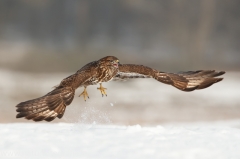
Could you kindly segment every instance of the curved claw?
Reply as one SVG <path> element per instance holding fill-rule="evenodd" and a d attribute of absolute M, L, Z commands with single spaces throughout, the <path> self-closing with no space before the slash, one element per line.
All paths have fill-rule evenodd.
<path fill-rule="evenodd" d="M 80 96 L 78 97 L 83 96 L 85 101 L 86 101 L 86 97 L 89 98 L 88 94 L 86 90 L 86 87 L 84 87 L 84 91 L 79 95 Z"/>
<path fill-rule="evenodd" d="M 102 95 L 102 98 L 104 95 L 107 96 L 107 94 L 105 90 L 108 89 L 101 86 L 103 85 L 100 83 L 100 87 L 96 89 L 100 90 L 100 91 Z"/>

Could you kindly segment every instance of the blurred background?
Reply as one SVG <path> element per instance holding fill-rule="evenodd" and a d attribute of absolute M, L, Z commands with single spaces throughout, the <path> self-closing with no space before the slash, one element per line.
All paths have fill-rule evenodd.
<path fill-rule="evenodd" d="M 23 119 L 15 119 L 15 105 L 22 101 L 41 96 L 48 92 L 64 78 L 74 73 L 88 62 L 96 60 L 107 55 L 112 55 L 118 57 L 121 63 L 132 63 L 146 65 L 162 71 L 174 72 L 203 69 L 227 70 L 224 81 L 204 90 L 189 93 L 185 93 L 169 86 L 164 85 L 150 79 L 141 79 L 133 81 L 108 83 L 104 85 L 108 90 L 108 97 L 103 99 L 94 86 L 89 87 L 90 100 L 84 102 L 82 98 L 77 98 L 78 93 L 82 93 L 80 88 L 72 105 L 68 107 L 64 118 L 60 120 L 57 119 L 53 122 L 73 122 L 115 124 L 144 124 L 148 125 L 166 122 L 180 122 L 220 120 L 240 118 L 240 86 L 239 82 L 240 60 L 240 0 L 234 0 L 113 0 L 67 0 L 0 0 L 0 113 L 0 122 L 28 122 Z"/>

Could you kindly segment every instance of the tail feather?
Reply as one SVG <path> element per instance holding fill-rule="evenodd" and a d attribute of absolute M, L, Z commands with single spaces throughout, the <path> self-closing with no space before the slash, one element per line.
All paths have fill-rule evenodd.
<path fill-rule="evenodd" d="M 72 101 L 74 97 L 75 90 L 70 87 L 66 87 L 62 88 L 56 88 L 52 91 L 45 95 L 45 96 L 31 100 L 20 103 L 16 106 L 18 114 L 17 114 L 16 118 L 20 118 L 24 117 L 29 120 L 40 121 L 44 120 L 47 121 L 51 121 L 55 119 L 56 117 L 61 118 L 64 114 L 67 105 L 69 105 Z"/>

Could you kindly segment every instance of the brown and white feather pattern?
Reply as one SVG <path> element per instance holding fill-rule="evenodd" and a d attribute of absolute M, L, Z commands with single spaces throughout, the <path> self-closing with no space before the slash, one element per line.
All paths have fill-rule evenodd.
<path fill-rule="evenodd" d="M 166 82 L 166 84 L 170 84 L 179 89 L 183 91 L 192 91 L 197 89 L 197 90 L 206 88 L 217 82 L 221 81 L 224 78 L 215 78 L 217 77 L 224 74 L 225 72 L 223 71 L 217 72 L 214 70 L 200 70 L 198 71 L 192 71 L 177 73 L 176 74 L 170 73 L 159 72 L 155 78 L 161 82 Z"/>
<path fill-rule="evenodd" d="M 62 88 L 56 88 L 52 91 L 46 95 L 42 97 L 24 102 L 20 103 L 16 106 L 19 113 L 16 118 L 24 117 L 27 119 L 31 119 L 35 121 L 40 121 L 42 120 L 51 121 L 57 117 L 60 118 L 63 116 L 67 105 L 69 105 L 72 101 L 74 97 L 74 90 L 70 87 L 66 87 Z"/>
<path fill-rule="evenodd" d="M 201 89 L 206 88 L 217 82 L 221 81 L 223 78 L 214 78 L 221 75 L 225 73 L 224 71 L 217 72 L 214 70 L 206 70 L 192 71 L 176 73 L 172 73 L 160 72 L 154 69 L 141 65 L 125 64 L 123 65 L 119 65 L 119 70 L 118 74 L 113 78 L 116 80 L 121 79 L 142 78 L 153 78 L 163 83 L 171 85 L 183 91 L 192 91 L 196 89 Z"/>
<path fill-rule="evenodd" d="M 153 78 L 163 83 L 171 85 L 183 91 L 192 91 L 196 89 L 202 89 L 208 87 L 220 81 L 224 78 L 215 78 L 225 73 L 224 71 L 218 72 L 212 70 L 208 70 L 192 71 L 177 73 L 170 73 L 160 72 L 154 69 L 141 65 L 126 64 L 124 65 L 119 64 L 118 59 L 113 56 L 108 56 L 96 61 L 91 62 L 84 66 L 74 74 L 62 80 L 60 84 L 54 88 L 51 92 L 39 98 L 19 103 L 16 107 L 18 113 L 16 117 L 19 118 L 25 117 L 27 119 L 37 121 L 51 121 L 57 117 L 61 119 L 64 114 L 65 110 L 68 105 L 70 105 L 74 97 L 75 91 L 78 87 L 85 87 L 112 80 L 122 80 L 134 78 Z"/>
<path fill-rule="evenodd" d="M 70 105 L 74 97 L 75 91 L 78 87 L 93 85 L 102 82 L 106 82 L 110 80 L 118 72 L 118 68 L 114 67 L 110 65 L 112 60 L 118 60 L 117 58 L 112 56 L 108 56 L 101 59 L 97 61 L 90 62 L 84 66 L 74 74 L 62 80 L 60 84 L 54 88 L 51 92 L 39 98 L 19 103 L 16 107 L 18 113 L 16 117 L 20 118 L 24 117 L 29 120 L 40 121 L 44 120 L 47 121 L 53 121 L 56 117 L 61 118 L 64 114 L 66 106 Z"/>
<path fill-rule="evenodd" d="M 56 117 L 61 118 L 64 114 L 66 107 L 66 106 L 70 105 L 74 97 L 75 91 L 79 86 L 81 86 L 92 77 L 94 72 L 89 71 L 90 67 L 85 67 L 85 69 L 80 72 L 78 72 L 62 80 L 60 84 L 53 89 L 55 90 L 53 90 L 47 94 L 39 98 L 20 103 L 15 107 L 17 107 L 17 111 L 18 113 L 16 117 L 19 118 L 24 117 L 29 120 L 40 121 L 44 120 L 47 121 L 51 121 L 55 119 Z"/>

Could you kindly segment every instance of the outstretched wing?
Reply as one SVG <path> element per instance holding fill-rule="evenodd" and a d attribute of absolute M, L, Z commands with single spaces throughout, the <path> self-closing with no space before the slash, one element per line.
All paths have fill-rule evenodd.
<path fill-rule="evenodd" d="M 223 71 L 217 72 L 214 70 L 206 70 L 192 71 L 176 73 L 172 73 L 160 72 L 156 70 L 142 65 L 124 64 L 123 65 L 119 65 L 119 72 L 114 78 L 114 80 L 122 79 L 141 78 L 153 78 L 163 83 L 171 85 L 183 91 L 192 91 L 196 89 L 201 89 L 206 88 L 217 82 L 221 81 L 223 78 L 214 78 L 216 77 L 224 74 L 225 72 Z"/>
<path fill-rule="evenodd" d="M 119 72 L 115 75 L 113 79 L 114 81 L 130 79 L 137 78 L 152 78 L 152 75 L 156 70 L 153 69 L 142 65 L 126 64 L 119 64 Z"/>
<path fill-rule="evenodd" d="M 55 119 L 56 117 L 61 118 L 64 114 L 66 107 L 66 106 L 70 105 L 74 97 L 75 91 L 75 89 L 84 84 L 91 78 L 94 73 L 95 72 L 88 71 L 88 68 L 85 69 L 80 71 L 62 80 L 63 81 L 59 84 L 61 85 L 56 86 L 54 90 L 43 96 L 42 97 L 20 103 L 16 106 L 18 114 L 17 114 L 16 118 L 20 118 L 24 117 L 29 120 L 40 121 L 44 120 L 47 121 L 51 121 Z"/>
<path fill-rule="evenodd" d="M 177 88 L 183 91 L 192 91 L 197 89 L 197 90 L 206 88 L 224 79 L 222 78 L 215 78 L 217 77 L 224 74 L 225 72 L 223 71 L 217 72 L 214 70 L 200 70 L 196 71 L 192 71 L 177 73 L 167 73 L 161 72 L 157 73 L 155 77 L 154 78 L 161 82 L 172 85 Z"/>
<path fill-rule="evenodd" d="M 72 101 L 74 97 L 74 94 L 75 90 L 74 90 L 70 87 L 65 87 L 63 88 L 57 88 L 52 91 L 46 95 L 42 97 L 24 102 L 20 103 L 16 106 L 17 108 L 17 112 L 19 112 L 16 117 L 19 118 L 24 117 L 29 120 L 31 119 L 35 121 L 40 121 L 42 120 L 51 121 L 57 117 L 60 118 L 63 116 L 67 105 L 69 105 Z"/>

